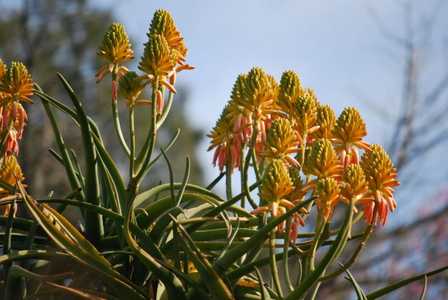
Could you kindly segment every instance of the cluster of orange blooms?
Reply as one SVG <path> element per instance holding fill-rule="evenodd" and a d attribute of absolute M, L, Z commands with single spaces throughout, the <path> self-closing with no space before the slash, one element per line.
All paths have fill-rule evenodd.
<path fill-rule="evenodd" d="M 385 224 L 388 213 L 397 207 L 393 194 L 395 186 L 399 185 L 396 170 L 384 149 L 378 145 L 369 145 L 364 139 L 367 133 L 365 124 L 358 111 L 352 107 L 346 107 L 337 118 L 331 107 L 320 103 L 312 89 L 303 88 L 297 74 L 292 71 L 283 72 L 279 85 L 275 79 L 260 68 L 253 68 L 246 74 L 239 75 L 234 85 L 230 99 L 219 119 L 209 135 L 211 142 L 209 150 L 214 149 L 214 162 L 222 171 L 225 167 L 230 170 L 241 169 L 242 156 L 248 151 L 255 150 L 256 166 L 262 173 L 260 188 L 260 203 L 268 203 L 255 209 L 252 213 L 257 214 L 270 212 L 273 217 L 281 215 L 303 200 L 307 194 L 314 198 L 319 214 L 324 221 L 329 221 L 337 204 L 353 202 L 363 208 L 365 220 L 370 224 Z M 291 232 L 293 236 L 297 233 L 298 226 L 304 223 L 301 215 L 308 212 L 302 211 L 293 216 Z"/>
<path fill-rule="evenodd" d="M 134 58 L 134 54 L 127 34 L 123 25 L 118 23 L 112 24 L 104 36 L 103 40 L 97 52 L 98 56 L 102 57 L 106 62 L 97 73 L 97 81 L 101 81 L 109 72 L 112 76 L 112 99 L 115 101 L 118 97 L 118 90 L 129 106 L 133 106 L 141 104 L 151 104 L 152 100 L 141 99 L 140 97 L 146 86 L 150 83 L 155 93 L 157 112 L 162 113 L 164 102 L 162 88 L 166 88 L 173 93 L 177 92 L 174 87 L 176 79 L 176 73 L 193 68 L 185 63 L 187 51 L 183 38 L 178 30 L 170 13 L 164 10 L 157 10 L 154 15 L 147 35 L 148 39 L 144 46 L 144 52 L 139 63 L 139 68 L 144 74 L 139 76 L 135 71 L 130 71 L 122 64 Z"/>
<path fill-rule="evenodd" d="M 16 157 L 19 152 L 19 144 L 23 136 L 24 129 L 27 121 L 27 114 L 22 104 L 23 102 L 28 103 L 32 103 L 30 98 L 33 94 L 33 82 L 30 74 L 26 67 L 20 62 L 13 62 L 8 66 L 0 59 L 0 129 L 1 143 L 0 180 L 14 187 L 17 182 L 23 180 L 23 176 L 22 171 Z M 6 189 L 0 187 L 0 197 L 7 195 L 8 193 Z M 9 206 L 4 206 L 3 213 L 7 213 Z"/>

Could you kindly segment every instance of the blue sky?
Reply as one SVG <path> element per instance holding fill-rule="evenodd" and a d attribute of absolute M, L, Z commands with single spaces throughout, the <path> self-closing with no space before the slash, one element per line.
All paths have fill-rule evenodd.
<path fill-rule="evenodd" d="M 193 71 L 179 74 L 179 84 L 188 85 L 191 97 L 188 108 L 188 113 L 194 125 L 207 131 L 211 129 L 229 97 L 234 80 L 239 73 L 246 72 L 254 66 L 260 66 L 277 78 L 286 70 L 291 69 L 298 72 L 304 85 L 315 90 L 321 102 L 331 104 L 339 113 L 345 106 L 352 105 L 358 108 L 366 120 L 369 132 L 367 140 L 374 143 L 386 143 L 390 137 L 392 125 L 398 111 L 403 69 L 402 53 L 382 35 L 372 15 L 373 10 L 381 17 L 383 24 L 395 34 L 402 34 L 403 16 L 397 1 L 380 0 L 372 1 L 346 0 L 319 1 L 267 0 L 229 0 L 225 1 L 185 0 L 170 1 L 152 0 L 132 0 L 122 1 L 98 0 L 95 5 L 112 6 L 119 21 L 125 24 L 129 33 L 137 43 L 136 48 L 137 55 L 141 54 L 142 44 L 146 39 L 146 32 L 154 11 L 159 8 L 167 9 L 172 13 L 189 49 L 188 62 L 197 68 Z M 410 189 L 411 193 L 403 193 L 406 198 L 418 199 L 425 193 L 433 193 L 447 176 L 444 170 L 441 176 L 418 190 Z M 439 61 L 435 59 L 426 65 L 436 64 L 432 76 L 440 71 Z M 427 157 L 427 168 L 437 165 L 438 161 Z M 435 57 L 442 54 L 442 49 L 434 47 L 431 54 Z M 205 166 L 211 160 L 211 153 L 202 155 Z M 199 151 L 206 154 L 207 142 L 206 138 Z M 419 5 L 418 11 L 427 10 L 432 5 Z M 207 167 L 210 177 L 217 171 Z M 448 18 L 441 18 L 445 29 Z"/>

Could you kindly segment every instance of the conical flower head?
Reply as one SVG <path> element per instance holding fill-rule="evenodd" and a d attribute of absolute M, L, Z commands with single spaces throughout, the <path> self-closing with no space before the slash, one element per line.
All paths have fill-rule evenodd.
<path fill-rule="evenodd" d="M 319 105 L 317 109 L 317 120 L 315 124 L 319 126 L 319 129 L 313 134 L 318 138 L 323 138 L 328 139 L 332 138 L 332 132 L 336 122 L 336 118 L 334 110 L 328 105 Z"/>
<path fill-rule="evenodd" d="M 319 213 L 324 220 L 328 221 L 333 213 L 334 209 L 336 205 L 339 201 L 340 194 L 340 190 L 339 186 L 337 182 L 334 178 L 330 178 L 322 178 L 317 181 L 316 186 L 314 193 L 316 197 L 316 203 Z"/>
<path fill-rule="evenodd" d="M 361 165 L 367 177 L 368 184 L 371 190 L 382 190 L 387 187 L 393 186 L 397 186 L 399 184 L 396 178 L 397 173 L 395 168 L 389 156 L 381 145 L 371 145 L 371 150 L 364 153 L 361 159 Z"/>
<path fill-rule="evenodd" d="M 123 25 L 119 23 L 113 23 L 109 28 L 105 34 L 98 50 L 97 53 L 98 56 L 102 57 L 110 63 L 119 65 L 129 60 L 133 59 L 134 55 L 128 36 Z"/>
<path fill-rule="evenodd" d="M 245 89 L 245 95 L 248 99 L 252 109 L 262 110 L 262 109 L 272 105 L 278 94 L 278 85 L 273 77 L 264 72 L 264 70 L 258 67 L 253 67 L 247 75 L 247 79 Z"/>
<path fill-rule="evenodd" d="M 3 158 L 1 162 L 0 173 L 0 180 L 12 186 L 15 186 L 16 184 L 24 179 L 23 175 L 22 170 L 15 156 L 13 155 L 8 155 Z M 5 189 L 1 188 L 0 189 L 0 194 L 6 194 L 8 193 Z"/>
<path fill-rule="evenodd" d="M 225 107 L 215 126 L 207 136 L 211 139 L 208 151 L 215 149 L 213 164 L 218 166 L 220 170 L 223 170 L 226 165 L 230 166 L 232 169 L 237 168 L 240 166 L 242 144 L 242 139 L 238 133 L 234 133 L 234 123 L 232 115 L 231 116 L 230 111 L 233 103 L 229 102 Z"/>
<path fill-rule="evenodd" d="M 289 120 L 285 118 L 280 118 L 273 121 L 271 126 L 268 132 L 266 142 L 266 156 L 272 158 L 277 158 L 281 159 L 295 151 L 299 142 L 296 133 L 293 129 Z"/>
<path fill-rule="evenodd" d="M 350 201 L 352 199 L 361 197 L 368 192 L 368 186 L 367 182 L 366 177 L 362 168 L 359 164 L 350 164 L 345 168 L 343 176 L 342 190 L 341 193 L 346 201 Z"/>
<path fill-rule="evenodd" d="M 295 104 L 294 117 L 294 121 L 296 122 L 298 131 L 303 134 L 314 126 L 316 122 L 317 112 L 318 103 L 317 98 L 313 90 L 307 88 L 298 98 Z"/>
<path fill-rule="evenodd" d="M 175 52 L 177 61 L 181 62 L 185 60 L 187 52 L 187 49 L 184 43 L 184 39 L 182 37 L 175 24 L 174 20 L 169 12 L 165 10 L 157 10 L 154 14 L 150 27 L 148 34 L 148 38 L 149 37 L 154 34 L 159 34 L 163 36 L 166 40 L 170 48 Z"/>
<path fill-rule="evenodd" d="M 128 72 L 120 78 L 119 83 L 119 91 L 122 97 L 127 100 L 129 105 L 135 105 L 135 103 L 145 87 L 145 83 L 144 79 L 135 72 Z"/>
<path fill-rule="evenodd" d="M 4 95 L 4 100 L 32 102 L 30 98 L 33 94 L 33 81 L 29 72 L 23 63 L 14 61 L 7 70 L 2 79 L 0 86 L 0 90 Z"/>
<path fill-rule="evenodd" d="M 390 158 L 383 148 L 379 145 L 372 145 L 370 151 L 366 151 L 363 156 L 360 163 L 365 173 L 369 187 L 369 191 L 372 200 L 368 201 L 364 201 L 364 216 L 368 224 L 385 224 L 387 219 L 388 213 L 394 210 L 397 205 L 393 195 L 394 191 L 394 187 L 399 185 L 396 170 Z"/>
<path fill-rule="evenodd" d="M 367 134 L 366 126 L 365 123 L 357 109 L 350 107 L 346 107 L 336 121 L 336 125 L 333 132 L 336 139 L 341 143 L 346 145 L 351 144 L 355 144 L 361 141 Z"/>
<path fill-rule="evenodd" d="M 236 103 L 240 103 L 244 101 L 246 96 L 245 94 L 247 90 L 247 75 L 245 74 L 241 74 L 239 75 L 238 75 L 236 80 L 233 86 L 231 94 L 231 100 L 235 102 Z"/>
<path fill-rule="evenodd" d="M 319 177 L 338 177 L 341 175 L 342 167 L 335 151 L 330 141 L 326 139 L 321 139 L 314 142 L 311 148 L 307 153 L 303 172 L 308 175 L 313 175 Z"/>
<path fill-rule="evenodd" d="M 260 192 L 260 197 L 265 201 L 271 202 L 279 200 L 290 194 L 293 188 L 293 184 L 291 178 L 290 178 L 288 169 L 285 163 L 281 160 L 274 160 L 270 165 L 267 170 L 262 180 Z"/>
<path fill-rule="evenodd" d="M 293 190 L 292 191 L 287 197 L 287 199 L 294 202 L 301 199 L 306 194 L 306 190 L 304 188 L 304 184 L 301 175 L 300 169 L 295 167 L 290 167 L 289 170 L 289 175 L 292 181 L 293 186 Z"/>
<path fill-rule="evenodd" d="M 302 92 L 301 82 L 298 75 L 293 71 L 285 71 L 282 75 L 280 82 L 279 93 L 278 100 L 279 98 L 279 104 L 283 111 L 287 113 L 291 113 L 294 108 L 294 104 L 297 99 Z"/>
<path fill-rule="evenodd" d="M 155 77 L 164 77 L 168 75 L 172 71 L 173 71 L 176 64 L 176 58 L 164 36 L 159 34 L 151 34 L 147 43 L 145 44 L 144 53 L 139 64 L 139 69 L 144 72 Z"/>

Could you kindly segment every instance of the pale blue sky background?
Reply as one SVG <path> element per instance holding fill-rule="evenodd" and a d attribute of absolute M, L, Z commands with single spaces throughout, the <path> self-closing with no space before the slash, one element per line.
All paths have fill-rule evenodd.
<path fill-rule="evenodd" d="M 189 86 L 191 98 L 188 107 L 188 113 L 194 125 L 208 132 L 214 124 L 229 96 L 234 80 L 239 73 L 246 72 L 253 66 L 260 66 L 279 79 L 283 70 L 292 69 L 298 72 L 304 85 L 314 88 L 321 102 L 329 103 L 339 112 L 347 105 L 357 106 L 367 121 L 369 133 L 367 141 L 385 144 L 390 139 L 392 125 L 399 103 L 403 69 L 402 53 L 382 35 L 371 13 L 372 9 L 377 12 L 385 26 L 398 35 L 403 31 L 403 16 L 398 4 L 404 1 L 381 0 L 371 1 L 349 0 L 316 1 L 272 0 L 236 0 L 226 1 L 186 0 L 168 1 L 130 0 L 122 1 L 98 0 L 95 5 L 112 6 L 119 21 L 125 24 L 129 33 L 137 43 L 136 48 L 137 55 L 141 54 L 142 44 L 146 39 L 146 32 L 153 13 L 158 8 L 168 9 L 172 13 L 189 49 L 188 62 L 197 68 L 193 71 L 179 74 L 179 82 Z M 401 194 L 400 203 L 418 200 L 425 194 L 434 193 L 447 178 L 446 167 L 440 167 L 440 161 L 433 155 L 425 158 L 425 170 L 438 170 L 424 188 L 413 189 Z M 427 62 L 433 76 L 448 66 L 440 64 L 442 55 L 446 56 L 446 49 L 435 43 L 430 49 L 433 59 Z M 211 160 L 211 153 L 205 153 L 209 140 L 205 139 L 199 150 L 206 166 Z M 432 8 L 435 1 L 420 1 L 418 12 Z M 448 19 L 441 16 L 438 27 L 447 29 Z M 218 172 L 208 167 L 208 176 L 213 177 Z M 409 214 L 409 210 L 400 209 L 399 214 Z M 422 168 L 416 168 L 418 178 Z M 439 13 L 448 15 L 446 8 Z M 412 207 L 408 206 L 413 215 Z"/>

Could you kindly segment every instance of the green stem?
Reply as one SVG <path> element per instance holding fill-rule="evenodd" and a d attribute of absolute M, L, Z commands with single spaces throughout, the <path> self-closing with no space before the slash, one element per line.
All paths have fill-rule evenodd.
<path fill-rule="evenodd" d="M 146 169 L 151 161 L 151 156 L 156 144 L 157 124 L 157 115 L 156 98 L 157 92 L 159 89 L 159 82 L 157 77 L 153 86 L 152 97 L 152 101 L 153 105 L 151 105 L 151 123 L 149 135 L 147 138 L 146 144 L 147 146 L 142 149 L 143 155 L 143 160 L 139 170 L 137 174 L 132 179 L 130 185 L 138 188 Z"/>
<path fill-rule="evenodd" d="M 228 200 L 232 199 L 232 167 L 229 159 L 226 164 L 226 196 Z M 240 198 L 243 199 L 244 197 Z"/>
<path fill-rule="evenodd" d="M 119 117 L 118 104 L 118 103 L 117 99 L 112 99 L 112 108 L 113 120 L 114 128 L 119 139 L 119 141 L 123 149 L 128 156 L 130 155 L 130 151 L 123 134 Z M 117 81 L 116 74 L 112 73 L 112 81 Z"/>
<path fill-rule="evenodd" d="M 283 294 L 277 264 L 275 249 L 275 230 L 273 230 L 270 235 L 269 243 L 270 255 L 270 261 L 271 273 L 274 284 L 275 289 L 281 300 L 283 298 Z"/>
<path fill-rule="evenodd" d="M 135 136 L 135 110 L 134 106 L 130 106 L 129 111 L 129 125 L 130 143 L 129 164 L 129 178 L 133 178 L 134 174 L 135 166 L 135 145 L 136 141 Z"/>

